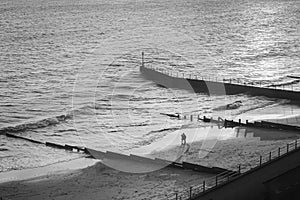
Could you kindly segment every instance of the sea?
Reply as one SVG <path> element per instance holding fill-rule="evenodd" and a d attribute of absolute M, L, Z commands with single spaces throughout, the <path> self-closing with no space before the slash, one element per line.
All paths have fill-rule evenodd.
<path fill-rule="evenodd" d="M 85 155 L 53 148 L 6 136 L 6 132 L 43 142 L 76 145 L 104 151 L 115 151 L 129 154 L 134 149 L 141 148 L 159 141 L 177 130 L 194 127 L 205 126 L 202 122 L 169 118 L 166 113 L 185 115 L 223 117 L 230 119 L 237 119 L 242 115 L 267 107 L 274 106 L 273 113 L 291 115 L 299 114 L 299 106 L 292 105 L 291 101 L 243 95 L 218 95 L 196 94 L 190 91 L 162 87 L 143 77 L 139 70 L 142 61 L 141 54 L 145 52 L 145 66 L 157 68 L 193 77 L 203 77 L 210 80 L 230 80 L 242 83 L 267 86 L 275 85 L 287 89 L 300 90 L 300 31 L 300 1 L 295 0 L 73 0 L 0 0 L 0 172 L 37 167 L 74 159 Z M 241 101 L 241 106 L 231 110 L 221 109 L 236 101 Z"/>

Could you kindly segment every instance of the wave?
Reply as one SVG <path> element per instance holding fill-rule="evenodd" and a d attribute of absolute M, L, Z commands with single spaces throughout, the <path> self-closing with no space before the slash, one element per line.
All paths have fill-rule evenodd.
<path fill-rule="evenodd" d="M 14 126 L 5 127 L 0 129 L 0 134 L 13 133 L 23 132 L 28 130 L 32 130 L 36 129 L 43 128 L 54 125 L 59 124 L 59 123 L 67 120 L 72 118 L 72 115 L 70 114 L 65 114 L 61 115 L 44 119 L 33 122 L 29 122 L 27 123 L 21 124 Z"/>
<path fill-rule="evenodd" d="M 263 108 L 269 106 L 273 105 L 277 105 L 286 103 L 290 102 L 287 100 L 278 100 L 274 102 L 270 102 L 262 103 L 262 104 L 251 107 L 244 110 L 242 110 L 235 115 L 240 115 L 245 113 L 251 111 Z"/>

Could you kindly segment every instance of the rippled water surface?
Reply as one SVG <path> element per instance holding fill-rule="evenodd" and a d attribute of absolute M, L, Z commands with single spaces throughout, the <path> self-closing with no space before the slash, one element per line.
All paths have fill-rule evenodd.
<path fill-rule="evenodd" d="M 180 128 L 201 125 L 194 122 L 182 121 L 171 119 L 159 113 L 174 113 L 221 116 L 232 118 L 267 105 L 282 105 L 292 113 L 295 108 L 285 105 L 286 101 L 241 95 L 231 96 L 210 96 L 179 90 L 162 88 L 150 81 L 146 80 L 140 75 L 141 51 L 145 52 L 146 65 L 159 67 L 177 72 L 220 79 L 228 78 L 267 85 L 289 83 L 287 87 L 300 90 L 300 83 L 289 75 L 299 76 L 300 63 L 299 40 L 300 3 L 296 0 L 285 1 L 273 0 L 248 1 L 242 0 L 174 0 L 160 1 L 156 0 L 140 1 L 123 0 L 109 1 L 103 0 L 75 1 L 1 0 L 0 5 L 0 127 L 2 131 L 10 127 L 18 134 L 38 140 L 77 145 L 104 150 L 115 150 L 127 152 L 134 148 L 150 144 Z M 0 171 L 43 165 L 65 159 L 70 159 L 79 155 L 60 152 L 22 141 L 12 140 L 0 134 Z M 228 111 L 216 108 L 238 100 L 242 101 L 242 107 Z M 61 120 L 60 115 L 68 116 Z"/>

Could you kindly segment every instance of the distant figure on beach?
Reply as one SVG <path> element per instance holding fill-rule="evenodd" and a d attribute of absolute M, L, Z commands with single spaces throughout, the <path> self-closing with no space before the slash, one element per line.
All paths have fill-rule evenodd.
<path fill-rule="evenodd" d="M 181 145 L 185 145 L 186 143 L 186 136 L 183 132 L 181 135 Z"/>

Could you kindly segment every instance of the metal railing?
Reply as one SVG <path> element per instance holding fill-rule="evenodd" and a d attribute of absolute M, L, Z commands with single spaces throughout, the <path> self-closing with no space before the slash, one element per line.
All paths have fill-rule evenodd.
<path fill-rule="evenodd" d="M 169 76 L 171 77 L 178 78 L 189 79 L 207 81 L 223 83 L 232 84 L 255 87 L 265 88 L 277 90 L 290 91 L 299 92 L 300 90 L 299 88 L 295 88 L 292 83 L 289 85 L 285 85 L 284 83 L 280 84 L 274 84 L 270 85 L 265 83 L 262 81 L 255 81 L 249 82 L 251 81 L 246 82 L 239 78 L 231 79 L 233 78 L 224 78 L 201 76 L 193 74 L 180 72 L 176 71 L 167 70 L 162 68 L 150 66 L 144 66 L 145 68 L 153 70 Z"/>
<path fill-rule="evenodd" d="M 263 155 L 260 155 L 258 162 L 258 164 L 254 166 L 255 167 L 249 169 L 245 169 L 243 173 L 240 165 L 238 166 L 238 170 L 236 171 L 226 171 L 221 173 L 202 182 L 201 184 L 197 185 L 190 186 L 189 188 L 181 190 L 182 191 L 176 191 L 168 196 L 167 199 L 174 200 L 189 200 L 194 198 L 210 189 L 212 189 L 229 182 L 238 177 L 242 174 L 247 173 L 253 170 L 255 170 L 262 167 L 267 164 L 277 159 L 286 155 L 299 148 L 300 146 L 299 140 L 295 140 L 295 141 L 289 143 L 288 142 L 286 146 L 282 147 Z"/>

